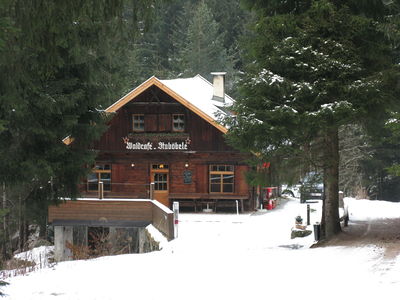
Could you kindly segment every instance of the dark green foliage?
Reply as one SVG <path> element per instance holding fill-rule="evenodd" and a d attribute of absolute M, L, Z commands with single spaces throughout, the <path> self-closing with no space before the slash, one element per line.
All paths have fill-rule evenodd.
<path fill-rule="evenodd" d="M 370 197 L 376 199 L 383 199 L 393 201 L 399 201 L 400 185 L 400 153 L 399 149 L 400 141 L 400 130 L 399 113 L 393 113 L 390 118 L 379 132 L 379 134 L 373 136 L 371 143 L 371 159 L 364 161 L 364 167 L 367 177 L 367 182 L 369 187 L 368 192 Z"/>
<path fill-rule="evenodd" d="M 290 14 L 298 14 L 303 12 L 309 8 L 311 4 L 312 0 L 289 0 L 285 1 L 277 0 L 243 0 L 244 5 L 249 8 L 259 12 L 260 15 L 268 15 L 285 14 L 289 13 Z"/>
<path fill-rule="evenodd" d="M 0 137 L 0 156 L 3 163 L 0 170 L 3 182 L 37 182 L 33 186 L 40 188 L 51 180 L 55 190 L 75 194 L 73 186 L 83 174 L 75 162 L 75 171 L 68 164 L 72 160 L 82 163 L 92 156 L 86 149 L 92 140 L 99 135 L 103 123 L 97 109 L 104 107 L 110 102 L 110 97 L 121 91 L 121 86 L 116 86 L 118 75 L 116 69 L 121 66 L 113 59 L 117 48 L 123 40 L 120 34 L 123 3 L 116 1 L 112 7 L 108 6 L 107 1 L 91 4 L 79 1 L 71 1 L 59 3 L 44 1 L 23 3 L 10 1 L 9 6 L 4 8 L 2 14 L 13 20 L 14 33 L 6 41 L 2 56 L 4 60 L 1 64 L 1 86 L 0 119 L 7 123 Z M 75 147 L 65 147 L 61 141 L 70 132 L 76 139 Z"/>
<path fill-rule="evenodd" d="M 185 45 L 180 49 L 179 54 L 182 60 L 181 68 L 184 76 L 193 76 L 200 73 L 203 77 L 210 78 L 210 71 L 227 71 L 232 73 L 233 69 L 227 53 L 227 51 L 223 44 L 223 37 L 220 31 L 218 24 L 215 20 L 210 9 L 204 1 L 201 1 L 195 8 L 192 19 L 190 21 L 187 29 Z"/>
<path fill-rule="evenodd" d="M 261 161 L 270 160 L 280 157 L 280 161 L 291 159 L 305 172 L 314 169 L 324 170 L 327 199 L 325 204 L 330 220 L 325 220 L 330 227 L 330 234 L 337 230 L 337 224 L 338 164 L 338 130 L 341 125 L 359 123 L 368 128 L 377 128 L 377 124 L 382 124 L 387 116 L 387 112 L 397 103 L 398 83 L 398 68 L 395 63 L 396 59 L 393 47 L 381 30 L 385 17 L 374 18 L 374 13 L 360 13 L 362 8 L 350 1 L 246 1 L 253 7 L 258 8 L 258 18 L 253 28 L 253 34 L 245 42 L 248 67 L 241 85 L 242 97 L 233 108 L 238 115 L 225 121 L 232 126 L 229 136 L 231 143 L 240 149 L 256 153 Z"/>
<path fill-rule="evenodd" d="M 136 59 L 132 66 L 138 79 L 137 84 L 153 75 L 162 78 L 173 78 L 200 74 L 210 80 L 210 71 L 227 71 L 230 91 L 238 71 L 242 66 L 239 55 L 238 40 L 248 19 L 248 15 L 240 6 L 238 0 L 232 1 L 194 1 L 176 0 L 159 3 L 155 8 L 154 19 L 152 25 L 137 42 L 132 54 Z"/>
<path fill-rule="evenodd" d="M 390 145 L 393 152 L 391 162 L 390 160 L 391 165 L 387 169 L 390 174 L 400 177 L 400 152 L 398 147 L 400 144 L 400 113 L 393 113 L 392 117 L 386 124 L 386 128 L 388 132 L 388 137 L 384 140 Z"/>
<path fill-rule="evenodd" d="M 0 11 L 0 105 L 0 182 L 5 184 L 5 206 L 16 207 L 16 203 L 23 202 L 23 212 L 30 211 L 29 221 L 45 225 L 46 205 L 51 201 L 56 201 L 63 197 L 74 197 L 78 195 L 77 185 L 87 173 L 85 166 L 91 166 L 96 153 L 90 150 L 90 145 L 105 129 L 105 119 L 101 111 L 105 108 L 127 89 L 130 70 L 126 66 L 129 57 L 128 46 L 132 44 L 139 25 L 147 22 L 153 1 L 67 1 L 22 1 L 10 0 L 1 2 Z M 4 236 L 10 235 L 17 225 L 17 221 L 13 221 L 15 216 L 10 211 L 8 231 Z M 69 133 L 74 139 L 73 145 L 66 146 L 62 141 Z"/>
<path fill-rule="evenodd" d="M 135 42 L 131 51 L 132 58 L 130 62 L 134 75 L 132 79 L 135 81 L 133 85 L 137 85 L 154 75 L 160 78 L 169 78 L 174 71 L 174 63 L 171 58 L 176 50 L 175 40 L 173 35 L 183 11 L 183 1 L 179 0 L 161 1 L 156 3 L 154 15 L 151 25 Z"/>
<path fill-rule="evenodd" d="M 355 119 L 365 122 L 381 120 L 386 111 L 386 104 L 392 103 L 396 100 L 393 90 L 397 79 L 394 75 L 392 49 L 385 38 L 372 20 L 355 15 L 346 7 L 337 9 L 326 1 L 319 1 L 303 15 L 283 14 L 268 18 L 260 18 L 254 29 L 256 36 L 247 41 L 249 68 L 242 85 L 243 98 L 234 109 L 240 114 L 233 121 L 235 126 L 231 138 L 240 148 L 263 154 L 268 157 L 270 153 L 294 144 L 300 145 L 319 136 L 322 129 L 347 123 Z M 366 41 L 364 36 L 370 36 Z"/>

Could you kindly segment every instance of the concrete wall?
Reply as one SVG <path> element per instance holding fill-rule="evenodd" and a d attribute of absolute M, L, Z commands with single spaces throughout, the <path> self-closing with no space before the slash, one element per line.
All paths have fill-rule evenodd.
<path fill-rule="evenodd" d="M 73 227 L 71 226 L 55 226 L 54 229 L 54 240 L 55 248 L 54 257 L 56 261 L 60 261 L 71 260 L 72 258 L 72 254 L 71 250 L 67 247 L 68 243 L 74 244 L 73 243 Z"/>

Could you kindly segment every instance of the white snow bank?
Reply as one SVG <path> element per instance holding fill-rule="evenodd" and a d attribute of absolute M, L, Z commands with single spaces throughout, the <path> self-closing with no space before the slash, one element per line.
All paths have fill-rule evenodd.
<path fill-rule="evenodd" d="M 391 219 L 400 217 L 400 203 L 396 202 L 381 201 L 373 200 L 357 200 L 353 198 L 345 198 L 344 200 L 347 204 L 349 208 L 349 215 L 351 220 L 360 220 L 383 219 Z"/>
<path fill-rule="evenodd" d="M 11 261 L 10 269 L 4 270 L 0 270 L 0 280 L 9 280 L 10 277 L 25 275 L 38 270 L 50 267 L 54 265 L 53 258 L 54 246 L 41 246 L 28 251 L 27 251 L 14 255 L 14 258 L 23 261 L 32 262 L 33 264 L 24 263 L 24 262 Z"/>
<path fill-rule="evenodd" d="M 17 254 L 14 257 L 18 259 L 34 262 L 36 265 L 43 266 L 48 266 L 49 264 L 49 258 L 53 256 L 54 250 L 54 246 L 41 246 L 31 250 Z"/>
<path fill-rule="evenodd" d="M 256 299 L 303 299 L 312 300 L 345 298 L 350 299 L 397 299 L 400 288 L 400 257 L 390 260 L 384 258 L 383 249 L 375 246 L 353 247 L 332 247 L 309 249 L 314 240 L 312 235 L 305 238 L 290 239 L 290 231 L 294 225 L 295 217 L 300 214 L 306 221 L 306 205 L 300 204 L 298 199 L 289 199 L 280 203 L 276 209 L 269 211 L 261 211 L 251 214 L 180 214 L 179 237 L 171 242 L 161 251 L 144 254 L 132 254 L 104 257 L 91 260 L 59 263 L 53 268 L 39 270 L 27 276 L 20 276 L 9 279 L 10 285 L 3 289 L 9 296 L 3 298 L 9 300 L 48 300 L 52 299 L 65 300 L 69 299 L 80 300 L 168 299 L 181 300 L 227 299 L 231 300 Z M 346 199 L 353 218 L 393 216 L 395 211 L 400 211 L 400 203 L 389 203 L 374 201 Z M 320 220 L 321 210 L 321 203 L 312 203 L 311 224 Z"/>
<path fill-rule="evenodd" d="M 147 226 L 146 229 L 151 236 L 155 241 L 159 243 L 160 250 L 165 248 L 168 245 L 168 241 L 164 235 L 157 229 L 151 224 Z"/>

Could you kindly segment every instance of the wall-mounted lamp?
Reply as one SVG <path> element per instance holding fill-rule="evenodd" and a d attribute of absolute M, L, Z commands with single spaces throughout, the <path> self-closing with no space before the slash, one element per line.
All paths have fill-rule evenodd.
<path fill-rule="evenodd" d="M 184 166 L 187 168 L 189 167 L 189 163 L 187 162 L 186 161 Z"/>
<path fill-rule="evenodd" d="M 131 163 L 131 166 L 132 168 L 135 167 L 135 163 Z"/>

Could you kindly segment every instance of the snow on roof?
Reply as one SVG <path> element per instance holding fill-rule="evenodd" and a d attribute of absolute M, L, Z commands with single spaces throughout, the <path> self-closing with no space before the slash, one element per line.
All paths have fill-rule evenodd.
<path fill-rule="evenodd" d="M 151 86 L 155 85 L 169 94 L 177 94 L 172 97 L 178 97 L 176 100 L 190 109 L 224 133 L 226 133 L 228 128 L 218 122 L 219 118 L 230 113 L 228 107 L 232 105 L 234 101 L 229 95 L 225 94 L 224 102 L 213 100 L 214 89 L 212 84 L 200 75 L 197 75 L 191 78 L 183 78 L 167 80 L 161 80 L 153 76 L 134 89 L 105 109 L 105 112 L 114 112 L 136 97 Z M 63 142 L 68 145 L 73 141 L 73 137 L 69 136 L 63 139 Z"/>
<path fill-rule="evenodd" d="M 213 96 L 213 86 L 210 82 L 205 79 L 200 75 L 195 76 L 190 78 L 183 78 L 167 80 L 160 80 L 160 82 L 178 94 L 193 105 L 195 106 L 208 116 L 217 121 L 219 115 L 226 115 L 227 110 L 223 108 L 233 105 L 234 100 L 225 93 L 225 103 L 216 100 L 212 100 Z"/>

